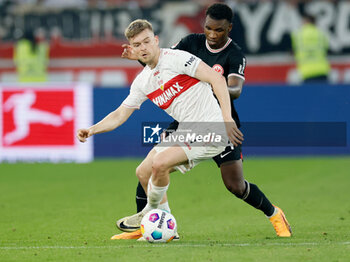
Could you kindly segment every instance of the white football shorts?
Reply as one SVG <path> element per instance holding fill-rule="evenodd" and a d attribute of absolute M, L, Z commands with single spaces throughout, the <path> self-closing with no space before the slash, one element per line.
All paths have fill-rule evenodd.
<path fill-rule="evenodd" d="M 188 164 L 185 164 L 174 167 L 179 171 L 184 174 L 188 171 L 190 170 L 198 164 L 203 161 L 211 158 L 219 154 L 225 150 L 225 145 L 211 146 L 198 146 L 192 144 L 192 145 L 186 142 L 177 142 L 176 145 L 181 147 L 185 152 L 186 155 L 188 159 Z M 165 145 L 161 143 L 157 145 L 153 148 L 158 152 L 161 152 L 171 147 L 171 145 L 167 146 L 165 146 Z"/>

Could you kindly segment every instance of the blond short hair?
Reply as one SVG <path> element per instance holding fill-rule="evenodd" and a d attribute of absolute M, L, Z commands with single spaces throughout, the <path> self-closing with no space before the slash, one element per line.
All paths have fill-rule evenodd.
<path fill-rule="evenodd" d="M 134 37 L 146 29 L 148 29 L 153 32 L 153 29 L 151 23 L 146 20 L 141 19 L 137 19 L 129 24 L 124 33 L 125 37 L 129 40 L 129 39 Z"/>

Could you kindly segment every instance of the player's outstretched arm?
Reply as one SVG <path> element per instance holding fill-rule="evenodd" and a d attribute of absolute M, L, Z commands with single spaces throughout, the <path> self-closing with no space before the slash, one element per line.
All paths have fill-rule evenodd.
<path fill-rule="evenodd" d="M 201 61 L 196 70 L 195 77 L 200 80 L 210 83 L 212 86 L 214 93 L 219 101 L 224 121 L 226 126 L 226 130 L 230 140 L 235 146 L 242 143 L 243 139 L 243 135 L 232 118 L 231 113 L 230 97 L 229 95 L 225 78 L 208 66 L 208 65 Z"/>
<path fill-rule="evenodd" d="M 124 123 L 131 115 L 134 112 L 135 108 L 129 108 L 122 105 L 117 108 L 117 109 L 106 116 L 106 117 L 96 124 L 86 129 L 79 129 L 77 132 L 77 137 L 80 142 L 85 142 L 87 138 L 93 135 L 97 134 L 111 131 L 115 129 Z"/>

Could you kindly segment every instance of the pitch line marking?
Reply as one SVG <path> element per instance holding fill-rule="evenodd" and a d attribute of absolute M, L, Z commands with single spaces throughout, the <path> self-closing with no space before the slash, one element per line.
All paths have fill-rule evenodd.
<path fill-rule="evenodd" d="M 266 243 L 262 244 L 258 243 L 254 244 L 250 243 L 243 243 L 231 244 L 225 243 L 221 244 L 219 243 L 197 244 L 177 244 L 171 245 L 171 244 L 141 245 L 132 245 L 133 248 L 138 248 L 163 247 L 166 245 L 166 247 L 214 247 L 212 246 L 221 247 L 241 247 L 274 246 L 316 246 L 339 245 L 350 245 L 350 242 L 331 242 L 327 243 L 307 242 L 302 243 Z M 24 250 L 29 249 L 27 250 L 34 249 L 106 249 L 110 248 L 112 249 L 127 248 L 128 246 L 123 245 L 119 246 L 114 246 L 40 246 L 21 246 L 23 247 L 0 246 L 0 250 Z"/>

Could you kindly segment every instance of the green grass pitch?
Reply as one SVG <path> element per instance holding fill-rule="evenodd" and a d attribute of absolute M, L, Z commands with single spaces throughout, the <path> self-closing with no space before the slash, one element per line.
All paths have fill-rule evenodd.
<path fill-rule="evenodd" d="M 277 238 L 271 225 L 263 213 L 238 200 L 225 189 L 219 171 L 212 160 L 201 164 L 186 175 L 175 173 L 171 175 L 171 183 L 168 193 L 173 214 L 177 220 L 181 241 L 164 244 L 151 244 L 132 240 L 112 241 L 110 237 L 119 232 L 115 226 L 115 219 L 135 213 L 135 188 L 137 181 L 134 171 L 140 160 L 99 160 L 89 164 L 0 164 L 0 261 L 65 261 L 245 261 L 350 261 L 350 157 L 334 157 L 314 158 L 246 158 L 244 164 L 245 176 L 247 180 L 258 185 L 273 203 L 279 206 L 284 210 L 293 230 L 293 238 L 284 239 Z"/>

